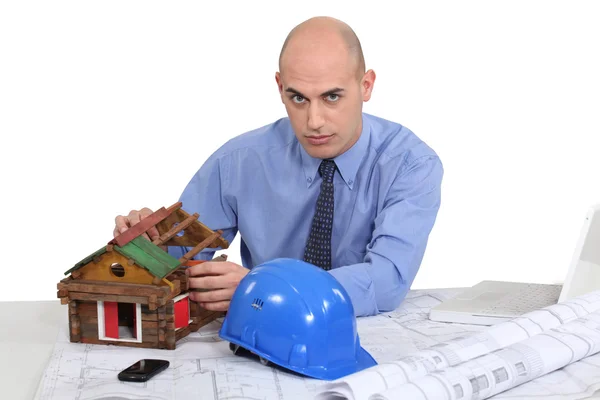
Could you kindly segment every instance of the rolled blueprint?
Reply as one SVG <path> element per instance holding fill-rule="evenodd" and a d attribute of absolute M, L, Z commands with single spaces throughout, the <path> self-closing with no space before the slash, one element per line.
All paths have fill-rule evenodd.
<path fill-rule="evenodd" d="M 426 400 L 476 400 L 485 399 L 559 369 L 584 358 L 600 352 L 600 310 L 575 320 L 499 350 L 460 364 L 456 366 L 433 372 L 412 382 L 400 385 L 370 396 L 368 400 L 398 400 L 403 399 Z"/>
<path fill-rule="evenodd" d="M 567 301 L 533 311 L 511 320 L 494 325 L 482 331 L 463 337 L 459 337 L 414 353 L 393 362 L 383 363 L 325 384 L 321 386 L 314 400 L 340 399 L 357 400 L 366 400 L 372 395 L 423 377 L 435 371 L 454 366 L 522 341 L 600 310 L 600 289 Z"/>

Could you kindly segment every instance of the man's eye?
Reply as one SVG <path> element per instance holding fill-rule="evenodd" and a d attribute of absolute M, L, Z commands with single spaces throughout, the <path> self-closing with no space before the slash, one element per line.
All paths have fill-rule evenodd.
<path fill-rule="evenodd" d="M 339 95 L 337 94 L 331 94 L 329 95 L 328 96 L 328 100 L 332 102 L 337 102 L 335 101 L 339 100 Z"/>
<path fill-rule="evenodd" d="M 292 102 L 293 100 L 294 102 L 299 104 L 303 102 L 304 100 L 304 98 L 303 97 L 298 95 L 294 95 L 292 98 Z"/>

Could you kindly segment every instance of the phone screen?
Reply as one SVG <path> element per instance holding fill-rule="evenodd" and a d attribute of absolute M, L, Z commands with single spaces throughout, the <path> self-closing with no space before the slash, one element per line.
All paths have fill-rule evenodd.
<path fill-rule="evenodd" d="M 118 376 L 119 379 L 125 381 L 146 381 L 169 366 L 169 362 L 165 360 L 155 359 L 142 359 L 120 372 Z"/>

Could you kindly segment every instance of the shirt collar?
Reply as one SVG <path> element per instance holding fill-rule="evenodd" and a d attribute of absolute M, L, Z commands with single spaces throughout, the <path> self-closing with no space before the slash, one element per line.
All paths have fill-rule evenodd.
<path fill-rule="evenodd" d="M 357 172 L 362 160 L 366 154 L 366 150 L 369 144 L 370 128 L 367 121 L 363 113 L 362 122 L 362 130 L 358 140 L 352 147 L 342 154 L 334 158 L 335 163 L 342 178 L 348 187 L 352 189 L 354 185 Z M 306 151 L 301 144 L 300 146 L 301 158 L 307 185 L 308 188 L 315 182 L 322 159 L 312 157 Z"/>

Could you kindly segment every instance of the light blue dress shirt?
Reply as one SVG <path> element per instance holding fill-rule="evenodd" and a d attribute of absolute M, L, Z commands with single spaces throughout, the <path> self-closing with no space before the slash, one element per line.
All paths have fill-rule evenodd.
<path fill-rule="evenodd" d="M 437 154 L 410 130 L 398 124 L 363 112 L 363 129 L 359 140 L 347 151 L 334 159 L 338 169 L 334 177 L 334 219 L 332 231 L 332 274 L 348 292 L 357 317 L 395 309 L 403 300 L 417 273 L 440 206 L 443 167 Z M 183 209 L 190 213 L 199 212 L 199 220 L 213 230 L 223 229 L 223 237 L 231 243 L 238 232 L 241 236 L 241 255 L 243 266 L 249 268 L 279 257 L 302 259 L 320 189 L 321 179 L 318 170 L 321 160 L 309 156 L 296 138 L 288 118 L 283 118 L 273 123 L 231 139 L 210 156 L 188 183 L 180 198 Z M 178 258 L 187 250 L 179 247 L 169 247 L 169 253 Z M 206 249 L 195 258 L 208 259 L 213 258 L 214 249 Z"/>

